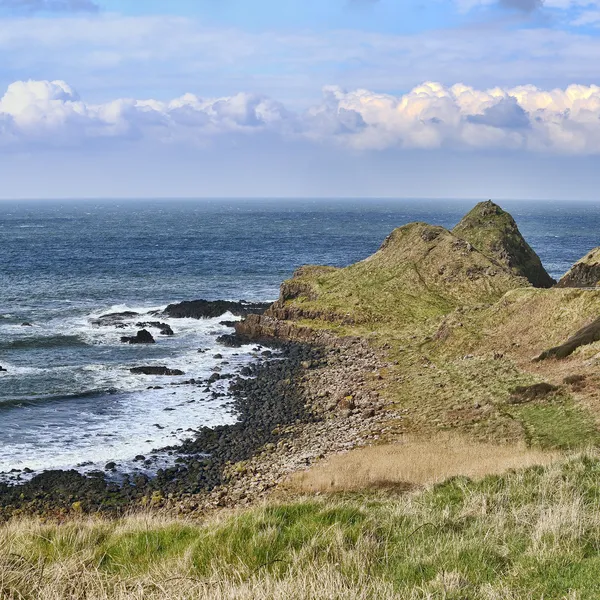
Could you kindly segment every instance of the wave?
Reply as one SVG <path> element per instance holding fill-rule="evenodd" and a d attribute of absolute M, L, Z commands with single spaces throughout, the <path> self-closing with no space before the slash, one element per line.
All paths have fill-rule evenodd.
<path fill-rule="evenodd" d="M 80 347 L 88 345 L 81 337 L 74 335 L 53 335 L 51 336 L 36 336 L 4 341 L 0 341 L 0 350 L 33 349 L 57 348 L 58 347 Z"/>
<path fill-rule="evenodd" d="M 31 407 L 46 403 L 70 401 L 80 399 L 99 398 L 120 393 L 120 391 L 114 388 L 96 389 L 77 392 L 35 396 L 15 398 L 9 398 L 4 400 L 0 400 L 0 411 L 7 408 L 18 407 Z"/>

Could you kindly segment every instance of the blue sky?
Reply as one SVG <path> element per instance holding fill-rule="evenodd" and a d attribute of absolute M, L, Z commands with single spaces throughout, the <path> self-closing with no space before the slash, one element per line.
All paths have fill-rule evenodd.
<path fill-rule="evenodd" d="M 595 198 L 600 178 L 600 0 L 285 0 L 0 0 L 0 197 L 203 196 L 388 196 L 402 197 Z"/>

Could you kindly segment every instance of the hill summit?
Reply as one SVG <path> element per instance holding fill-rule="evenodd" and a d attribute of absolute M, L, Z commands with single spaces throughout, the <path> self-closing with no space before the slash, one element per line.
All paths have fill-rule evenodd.
<path fill-rule="evenodd" d="M 468 213 L 452 231 L 454 235 L 466 240 L 481 252 L 505 265 L 517 275 L 525 277 L 534 286 L 540 288 L 550 288 L 556 283 L 545 270 L 539 257 L 524 239 L 511 215 L 490 200 L 478 204 Z"/>

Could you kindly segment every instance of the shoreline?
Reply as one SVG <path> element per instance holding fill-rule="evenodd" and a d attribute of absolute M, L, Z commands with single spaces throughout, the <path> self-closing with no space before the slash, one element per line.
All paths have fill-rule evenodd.
<path fill-rule="evenodd" d="M 75 505 L 77 511 L 118 513 L 137 507 L 175 505 L 185 512 L 218 506 L 228 506 L 263 495 L 281 482 L 290 471 L 306 466 L 332 449 L 339 449 L 339 444 L 316 443 L 314 453 L 310 449 L 317 436 L 323 442 L 339 433 L 341 424 L 324 417 L 327 411 L 315 404 L 315 395 L 309 383 L 327 373 L 331 362 L 344 363 L 343 352 L 325 345 L 272 339 L 268 342 L 270 348 L 279 350 L 276 356 L 269 355 L 241 371 L 250 377 L 224 375 L 214 380 L 231 379 L 229 390 L 238 420 L 234 424 L 201 429 L 194 437 L 177 445 L 159 449 L 153 456 L 168 453 L 175 458 L 175 465 L 157 471 L 153 477 L 139 473 L 124 473 L 120 484 L 110 480 L 103 471 L 82 474 L 77 471 L 46 470 L 23 483 L 14 484 L 3 482 L 0 486 L 0 516 L 6 518 L 22 512 L 40 514 L 69 513 Z M 358 436 L 354 425 L 346 443 Z M 343 419 L 348 420 L 352 411 L 345 407 Z M 345 361 L 348 367 L 355 360 L 348 357 Z M 266 340 L 251 340 L 264 345 Z"/>

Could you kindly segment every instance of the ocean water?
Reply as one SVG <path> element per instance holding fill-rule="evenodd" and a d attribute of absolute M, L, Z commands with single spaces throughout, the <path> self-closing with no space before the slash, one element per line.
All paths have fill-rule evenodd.
<path fill-rule="evenodd" d="M 473 201 L 343 200 L 141 200 L 137 201 L 39 201 L 0 202 L 0 364 L 8 371 L 0 375 L 0 472 L 27 467 L 35 470 L 83 465 L 97 466 L 113 460 L 124 462 L 193 434 L 192 429 L 235 421 L 227 396 L 214 398 L 195 386 L 170 385 L 187 379 L 207 377 L 217 365 L 229 373 L 255 359 L 252 348 L 229 349 L 218 346 L 216 336 L 232 331 L 219 323 L 232 315 L 210 320 L 166 319 L 176 333 L 172 339 L 156 335 L 156 346 L 122 345 L 119 337 L 138 331 L 135 322 L 148 319 L 143 314 L 174 302 L 193 299 L 272 300 L 277 297 L 280 282 L 303 264 L 347 265 L 373 253 L 393 228 L 417 220 L 453 227 L 472 206 Z M 575 261 L 600 243 L 600 203 L 501 202 L 516 218 L 521 230 L 555 279 Z M 130 375 L 129 368 L 142 365 L 162 365 L 183 370 L 186 376 L 171 378 Z M 94 327 L 93 320 L 103 314 L 128 310 L 141 314 L 127 321 L 124 329 Z"/>

